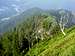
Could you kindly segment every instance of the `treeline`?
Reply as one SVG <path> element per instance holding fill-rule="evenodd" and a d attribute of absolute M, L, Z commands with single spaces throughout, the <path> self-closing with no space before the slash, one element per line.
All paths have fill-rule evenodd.
<path fill-rule="evenodd" d="M 34 46 L 37 42 L 42 41 L 45 39 L 47 39 L 53 36 L 59 32 L 59 26 L 56 21 L 55 18 L 56 17 L 45 15 L 39 15 L 37 16 L 33 16 L 27 19 L 21 24 L 18 26 L 17 26 L 13 29 L 8 32 L 4 33 L 2 37 L 1 35 L 0 42 L 0 56 L 24 56 L 30 48 Z"/>

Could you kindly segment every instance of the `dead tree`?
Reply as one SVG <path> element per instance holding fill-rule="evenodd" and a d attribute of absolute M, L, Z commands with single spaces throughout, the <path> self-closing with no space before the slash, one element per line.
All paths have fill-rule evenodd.
<path fill-rule="evenodd" d="M 68 13 L 66 14 L 67 13 L 63 11 L 61 12 L 60 13 L 61 16 L 59 24 L 61 31 L 63 34 L 64 35 L 66 35 L 65 31 L 64 33 L 65 26 L 68 22 Z"/>

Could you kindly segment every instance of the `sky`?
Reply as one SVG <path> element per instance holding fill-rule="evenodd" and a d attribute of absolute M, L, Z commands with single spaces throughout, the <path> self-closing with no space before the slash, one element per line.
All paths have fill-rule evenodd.
<path fill-rule="evenodd" d="M 44 10 L 45 10 L 49 9 L 47 10 L 52 9 L 67 9 L 75 12 L 75 0 L 0 0 L 0 21 L 2 18 L 2 21 L 10 19 L 9 18 L 9 17 L 14 15 L 19 14 L 24 11 L 31 8 L 36 7 L 40 8 Z M 1 18 L 1 16 L 2 16 L 2 17 Z"/>
<path fill-rule="evenodd" d="M 18 12 L 29 9 L 30 8 L 34 7 L 38 7 L 44 9 L 58 9 L 62 8 L 63 9 L 67 9 L 75 11 L 74 4 L 75 6 L 75 0 L 0 0 L 0 11 L 2 11 L 6 10 L 10 8 L 12 9 L 12 8 Z"/>
<path fill-rule="evenodd" d="M 38 0 L 36 3 L 37 6 L 44 9 L 57 9 L 61 8 L 66 9 L 75 10 L 74 6 L 75 4 L 75 0 Z M 35 6 L 35 3 L 34 4 Z"/>

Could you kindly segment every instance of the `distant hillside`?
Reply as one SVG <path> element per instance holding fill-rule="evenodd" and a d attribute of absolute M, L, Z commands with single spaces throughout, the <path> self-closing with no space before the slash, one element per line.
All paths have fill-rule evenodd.
<path fill-rule="evenodd" d="M 24 21 L 26 21 L 24 20 L 32 16 L 39 15 L 42 13 L 42 10 L 38 8 L 30 8 L 32 9 L 28 9 L 28 10 L 23 12 L 20 14 L 9 17 L 10 19 L 9 20 L 1 21 L 0 22 L 0 33 L 5 32 L 12 28 L 13 28 L 17 25 Z"/>
<path fill-rule="evenodd" d="M 0 11 L 0 22 L 1 20 L 1 19 L 9 17 L 15 14 L 17 14 L 16 10 L 9 8 L 9 9 L 4 10 L 6 11 Z M 4 7 L 4 9 L 5 9 L 5 8 Z"/>
<path fill-rule="evenodd" d="M 60 11 L 64 11 L 66 13 L 65 16 L 68 14 L 68 17 L 65 18 L 68 19 L 68 24 L 67 22 L 66 27 L 69 27 L 75 24 L 75 18 L 72 12 L 67 10 L 62 9 L 56 10 L 43 10 L 39 8 L 35 8 L 37 7 L 33 8 L 32 8 L 25 11 L 20 14 L 14 16 L 8 17 L 11 19 L 9 20 L 1 21 L 0 24 L 1 28 L 0 26 L 0 33 L 6 32 L 10 29 L 14 27 L 24 21 L 26 21 L 24 20 L 32 16 L 36 16 L 41 14 L 42 15 L 51 15 L 55 17 L 56 17 L 56 21 L 59 23 L 61 15 L 59 13 Z"/>
<path fill-rule="evenodd" d="M 51 10 L 45 11 L 51 15 L 56 17 L 57 22 L 59 22 L 61 17 L 60 11 L 61 13 L 62 11 L 66 14 L 64 14 L 66 17 L 67 20 L 68 18 L 68 24 L 67 22 L 66 27 L 69 27 L 75 24 L 74 20 L 75 22 L 75 17 L 73 13 L 71 13 L 73 12 L 68 10 L 62 9 L 58 9 L 60 10 Z M 67 15 L 68 15 L 69 16 L 67 16 Z"/>

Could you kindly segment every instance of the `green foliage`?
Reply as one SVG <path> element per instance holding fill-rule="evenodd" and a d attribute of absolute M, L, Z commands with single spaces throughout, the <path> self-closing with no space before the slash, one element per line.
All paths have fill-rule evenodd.
<path fill-rule="evenodd" d="M 56 21 L 55 18 L 56 17 L 49 16 L 49 17 L 43 20 L 43 28 L 47 31 L 49 31 L 49 33 L 53 34 L 51 35 L 55 34 L 57 34 L 55 33 L 59 31 L 59 26 Z"/>
<path fill-rule="evenodd" d="M 31 50 L 29 49 L 33 47 L 36 46 L 37 42 L 44 41 L 50 38 L 51 38 L 51 35 L 52 37 L 54 33 L 55 35 L 58 30 L 59 32 L 59 26 L 58 28 L 57 23 L 54 17 L 46 15 L 39 15 L 37 16 L 33 16 L 27 19 L 20 25 L 15 27 L 15 28 L 8 32 L 4 33 L 0 41 L 0 46 L 1 44 L 0 48 L 0 52 L 1 54 L 0 55 L 3 56 L 23 56 L 28 52 L 26 51 Z M 40 50 L 41 48 L 40 52 L 45 50 L 48 46 L 47 44 L 48 44 L 48 42 L 44 44 L 43 42 L 44 45 L 47 45 L 47 46 L 43 48 L 43 50 L 41 47 Z M 53 33 L 49 35 L 50 34 L 46 34 L 49 32 L 49 33 Z M 43 38 L 43 40 L 40 39 Z M 41 46 L 43 47 L 43 45 Z"/>
<path fill-rule="evenodd" d="M 50 39 L 50 38 L 46 40 L 46 39 L 43 41 L 39 43 L 37 44 L 39 45 L 36 45 L 32 48 L 31 49 L 25 56 L 30 55 L 31 56 L 35 56 L 33 55 L 38 56 L 75 56 L 75 27 L 72 27 L 72 28 L 65 30 L 65 31 L 67 35 L 65 36 L 64 36 L 60 33 L 59 33 L 56 35 L 51 38 L 53 39 Z M 55 37 L 55 38 L 54 39 L 54 37 Z M 30 54 L 29 55 L 29 53 L 30 53 Z"/>

